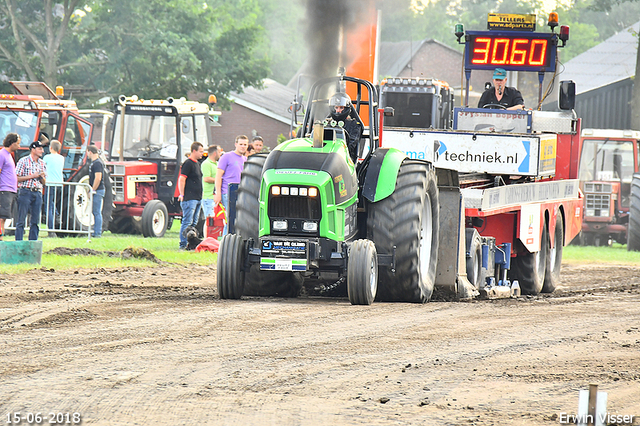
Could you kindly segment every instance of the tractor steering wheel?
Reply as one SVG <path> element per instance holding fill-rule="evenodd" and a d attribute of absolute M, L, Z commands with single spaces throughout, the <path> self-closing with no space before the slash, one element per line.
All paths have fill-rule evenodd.
<path fill-rule="evenodd" d="M 495 104 L 491 103 L 493 104 L 487 104 L 483 106 L 483 108 L 492 109 L 500 109 L 504 110 L 508 109 L 504 106 L 500 104 Z"/>

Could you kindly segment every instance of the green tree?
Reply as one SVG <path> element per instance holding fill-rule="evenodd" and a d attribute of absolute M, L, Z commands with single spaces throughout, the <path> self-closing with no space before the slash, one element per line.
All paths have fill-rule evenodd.
<path fill-rule="evenodd" d="M 43 80 L 53 88 L 57 83 L 59 70 L 69 66 L 65 63 L 59 63 L 65 39 L 75 36 L 73 32 L 78 20 L 74 13 L 81 0 L 65 0 L 59 3 L 51 0 L 3 0 L 0 4 L 0 64 L 5 75 L 10 78 L 37 80 Z"/>
<path fill-rule="evenodd" d="M 80 0 L 65 0 L 61 5 L 48 0 L 3 0 L 0 4 L 0 61 L 5 75 L 12 79 L 44 80 L 50 85 L 80 86 L 93 89 L 95 94 L 90 100 L 105 96 L 115 97 L 120 94 L 136 94 L 141 97 L 185 96 L 189 93 L 215 93 L 221 101 L 232 91 L 241 91 L 243 87 L 259 84 L 268 74 L 267 56 L 256 48 L 264 37 L 264 30 L 256 23 L 260 12 L 257 0 L 243 0 L 232 2 L 221 0 L 94 0 L 84 3 L 84 10 L 76 10 Z"/>
<path fill-rule="evenodd" d="M 84 68 L 80 74 L 98 90 L 112 97 L 121 94 L 136 94 L 141 97 L 185 96 L 189 93 L 214 93 L 221 99 L 233 91 L 241 91 L 243 87 L 259 84 L 268 73 L 267 58 L 255 49 L 263 35 L 263 29 L 255 23 L 258 13 L 256 0 L 246 0 L 232 3 L 221 0 L 198 1 L 194 0 L 145 0 L 132 2 L 127 0 L 106 0 L 93 3 L 90 18 L 82 45 Z"/>

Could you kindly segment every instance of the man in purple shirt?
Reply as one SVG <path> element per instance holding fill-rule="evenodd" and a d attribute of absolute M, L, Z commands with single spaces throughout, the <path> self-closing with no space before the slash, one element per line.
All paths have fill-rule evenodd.
<path fill-rule="evenodd" d="M 14 159 L 12 154 L 17 151 L 20 146 L 21 138 L 17 133 L 8 133 L 3 142 L 3 147 L 0 151 L 0 241 L 2 240 L 4 232 L 5 220 L 12 218 L 12 211 L 16 196 L 17 190 L 17 178 Z"/>
<path fill-rule="evenodd" d="M 225 153 L 220 159 L 218 163 L 218 168 L 216 173 L 215 184 L 216 191 L 214 195 L 214 202 L 216 205 L 222 201 L 225 211 L 228 211 L 228 188 L 230 183 L 240 183 L 241 174 L 246 160 L 245 154 L 247 150 L 249 143 L 248 137 L 244 135 L 238 135 L 235 140 L 235 149 L 233 152 Z M 226 235 L 228 231 L 228 226 L 225 222 L 225 225 L 222 236 Z"/>

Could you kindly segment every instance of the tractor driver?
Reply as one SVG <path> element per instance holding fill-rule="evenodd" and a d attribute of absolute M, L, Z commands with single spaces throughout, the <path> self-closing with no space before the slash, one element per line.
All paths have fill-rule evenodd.
<path fill-rule="evenodd" d="M 493 76 L 493 86 L 488 88 L 482 95 L 478 104 L 478 108 L 499 108 L 511 110 L 525 109 L 524 100 L 520 92 L 515 87 L 507 87 L 507 74 L 505 69 L 501 68 L 495 68 Z"/>
<path fill-rule="evenodd" d="M 357 161 L 358 153 L 358 147 L 363 130 L 361 124 L 356 120 L 350 116 L 353 108 L 350 97 L 345 93 L 340 93 L 340 92 L 333 95 L 329 102 L 330 110 L 330 120 L 334 120 L 337 122 L 337 126 L 342 127 L 346 133 L 346 140 L 350 156 L 355 163 Z"/>

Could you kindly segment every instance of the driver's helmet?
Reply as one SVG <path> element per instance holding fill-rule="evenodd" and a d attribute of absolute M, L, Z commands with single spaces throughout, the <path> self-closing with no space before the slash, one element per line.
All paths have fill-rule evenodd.
<path fill-rule="evenodd" d="M 342 121 L 344 122 L 349 115 L 351 111 L 352 107 L 351 98 L 345 93 L 339 92 L 334 94 L 331 98 L 329 102 L 330 110 L 330 114 L 333 120 L 338 121 Z M 345 108 L 340 113 L 336 112 L 337 105 Z"/>

